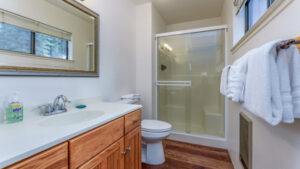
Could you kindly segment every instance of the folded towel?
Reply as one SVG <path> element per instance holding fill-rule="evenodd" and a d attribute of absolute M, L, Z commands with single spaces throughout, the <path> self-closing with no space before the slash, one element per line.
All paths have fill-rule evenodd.
<path fill-rule="evenodd" d="M 120 98 L 122 99 L 140 99 L 141 95 L 139 94 L 127 94 L 129 95 L 125 95 Z"/>
<path fill-rule="evenodd" d="M 229 72 L 231 65 L 228 65 L 224 67 L 222 71 L 221 79 L 220 88 L 220 93 L 224 95 L 225 96 L 227 96 L 227 92 L 228 78 Z"/>
<path fill-rule="evenodd" d="M 272 41 L 258 48 L 253 50 L 248 57 L 247 68 L 247 74 L 246 78 L 244 100 L 243 107 L 252 113 L 268 122 L 268 123 L 272 125 L 276 125 L 280 123 L 282 119 L 282 107 L 280 91 L 279 78 L 277 66 L 275 60 L 277 53 L 276 46 L 279 41 Z"/>
<path fill-rule="evenodd" d="M 227 91 L 226 93 L 228 98 L 235 102 L 243 102 L 244 100 L 244 96 L 245 82 L 247 71 L 247 61 L 250 54 L 254 51 L 250 51 L 234 62 L 230 68 L 228 79 Z"/>
<path fill-rule="evenodd" d="M 292 93 L 293 107 L 294 117 L 296 118 L 300 118 L 300 78 L 299 74 L 300 70 L 300 55 L 296 46 L 294 45 L 290 47 L 290 49 L 288 50 L 290 58 L 291 56 L 290 67 L 289 65 L 290 71 L 291 87 Z"/>
<path fill-rule="evenodd" d="M 291 48 L 284 50 L 280 50 L 277 57 L 277 65 L 279 76 L 281 99 L 283 109 L 282 116 L 282 122 L 287 123 L 293 123 L 294 121 L 293 106 L 292 101 L 291 84 L 291 80 L 290 75 L 292 75 L 289 69 L 290 69 L 292 63 L 292 59 L 294 52 L 292 52 L 296 49 L 292 48 Z"/>

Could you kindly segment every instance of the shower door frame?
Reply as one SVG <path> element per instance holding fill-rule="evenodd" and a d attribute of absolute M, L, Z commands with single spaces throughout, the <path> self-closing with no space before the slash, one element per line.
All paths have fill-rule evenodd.
<path fill-rule="evenodd" d="M 225 67 L 228 63 L 228 62 L 227 51 L 228 53 L 227 46 L 227 40 L 228 26 L 226 25 L 220 25 L 218 26 L 206 27 L 202 28 L 185 30 L 180 31 L 170 32 L 158 34 L 155 35 L 155 59 L 154 63 L 155 73 L 155 100 L 154 105 L 155 103 L 155 111 L 154 118 L 158 120 L 158 67 L 158 38 L 170 36 L 187 34 L 204 32 L 211 31 L 224 30 L 224 34 L 225 46 L 224 44 L 225 50 L 224 48 L 225 56 Z M 225 98 L 224 117 L 224 137 L 210 136 L 211 135 L 201 134 L 190 133 L 175 131 L 173 131 L 170 133 L 185 137 L 190 136 L 193 140 L 193 138 L 198 139 L 205 139 L 203 143 L 201 144 L 205 144 L 206 140 L 213 140 L 217 141 L 215 146 L 222 148 L 227 148 L 226 143 L 225 143 L 227 139 L 228 118 L 228 114 L 227 110 L 228 106 L 228 99 Z"/>

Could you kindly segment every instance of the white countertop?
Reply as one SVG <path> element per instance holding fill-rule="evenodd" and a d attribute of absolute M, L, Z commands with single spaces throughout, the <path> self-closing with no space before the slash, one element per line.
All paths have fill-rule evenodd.
<path fill-rule="evenodd" d="M 112 103 L 106 103 L 98 101 L 93 101 L 95 102 L 88 103 L 86 109 L 95 111 L 96 110 L 102 111 L 105 113 L 103 115 L 89 121 L 85 121 L 70 125 L 56 125 L 46 126 L 40 125 L 45 121 L 62 116 L 67 113 L 71 113 L 76 110 L 73 106 L 67 110 L 71 111 L 69 112 L 51 116 L 44 116 L 40 115 L 38 109 L 26 110 L 25 108 L 24 115 L 24 119 L 22 122 L 10 124 L 0 124 L 0 168 L 2 168 L 40 152 L 65 141 L 87 131 L 97 127 L 120 117 L 133 111 L 141 108 L 141 105 L 135 105 Z"/>

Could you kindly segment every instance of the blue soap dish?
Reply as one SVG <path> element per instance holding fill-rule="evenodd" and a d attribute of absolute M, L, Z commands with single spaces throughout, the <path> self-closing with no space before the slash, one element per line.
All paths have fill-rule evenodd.
<path fill-rule="evenodd" d="M 77 105 L 76 108 L 79 109 L 83 109 L 87 107 L 86 105 Z"/>

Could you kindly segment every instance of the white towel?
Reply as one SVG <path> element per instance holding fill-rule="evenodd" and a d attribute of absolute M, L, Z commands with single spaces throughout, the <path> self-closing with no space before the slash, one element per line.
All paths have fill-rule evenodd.
<path fill-rule="evenodd" d="M 221 79 L 220 88 L 220 93 L 224 95 L 225 96 L 227 96 L 227 90 L 228 82 L 228 78 L 229 72 L 231 65 L 228 65 L 224 67 L 222 71 Z"/>
<path fill-rule="evenodd" d="M 122 96 L 121 99 L 140 99 L 141 95 L 139 94 L 129 94 Z"/>
<path fill-rule="evenodd" d="M 263 119 L 267 122 L 272 125 L 276 125 L 280 123 L 282 119 L 282 107 L 280 91 L 279 78 L 277 67 L 275 60 L 277 54 L 276 50 L 276 46 L 279 41 L 272 41 L 258 48 L 253 50 L 248 57 L 247 72 L 245 87 L 245 95 L 243 107 L 252 113 L 259 117 Z"/>
<path fill-rule="evenodd" d="M 248 56 L 254 51 L 250 51 L 234 62 L 230 68 L 229 74 L 228 76 L 228 80 L 227 93 L 226 93 L 228 98 L 235 102 L 243 102 L 244 100 L 244 96 L 245 82 L 247 71 L 247 64 Z"/>
<path fill-rule="evenodd" d="M 290 47 L 289 51 L 292 58 L 290 63 L 290 71 L 291 85 L 292 91 L 293 107 L 294 117 L 296 118 L 300 118 L 300 73 L 300 55 L 298 50 L 296 46 L 294 45 Z"/>
<path fill-rule="evenodd" d="M 287 123 L 293 123 L 294 121 L 293 106 L 292 101 L 291 84 L 291 80 L 290 75 L 292 75 L 290 71 L 291 66 L 292 62 L 293 53 L 294 48 L 290 47 L 289 49 L 284 50 L 280 50 L 277 57 L 277 66 L 279 74 L 280 85 L 281 99 L 283 109 L 282 116 L 282 122 Z"/>

